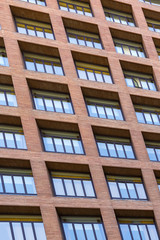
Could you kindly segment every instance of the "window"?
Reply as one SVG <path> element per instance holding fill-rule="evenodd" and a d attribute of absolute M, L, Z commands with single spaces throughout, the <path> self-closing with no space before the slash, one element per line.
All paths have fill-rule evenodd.
<path fill-rule="evenodd" d="M 47 56 L 36 54 L 28 53 L 24 53 L 24 56 L 25 66 L 27 70 L 36 71 L 46 73 L 61 75 L 65 75 L 64 74 L 62 66 L 60 59 L 61 58 Z"/>
<path fill-rule="evenodd" d="M 133 72 L 130 72 L 124 71 L 125 80 L 128 87 L 130 87 L 139 88 L 147 90 L 157 91 L 156 85 L 154 81 L 153 76 L 149 74 L 145 74 Z"/>
<path fill-rule="evenodd" d="M 157 50 L 159 61 L 160 59 L 160 48 L 156 48 Z"/>
<path fill-rule="evenodd" d="M 80 45 L 85 46 L 101 49 L 103 49 L 101 41 L 99 35 L 97 34 L 86 32 L 81 31 L 73 29 L 66 28 L 68 29 L 66 29 L 68 40 L 71 43 Z"/>
<path fill-rule="evenodd" d="M 103 157 L 121 158 L 131 159 L 135 159 L 134 151 L 133 150 L 130 140 L 125 138 L 118 138 L 103 136 L 96 136 L 96 141 L 99 153 L 100 156 Z"/>
<path fill-rule="evenodd" d="M 106 18 L 106 20 L 113 22 L 122 24 L 131 26 L 135 26 L 135 24 L 132 14 L 127 13 L 123 12 L 115 11 L 116 10 L 107 9 L 105 8 L 104 10 Z"/>
<path fill-rule="evenodd" d="M 65 237 L 65 240 L 105 240 L 107 239 L 106 236 L 102 221 L 100 217 L 71 217 L 67 216 L 69 217 L 61 217 L 62 224 Z"/>
<path fill-rule="evenodd" d="M 0 236 L 1 236 L 3 240 L 14 240 L 14 239 L 18 240 L 18 239 L 22 240 L 26 239 L 27 240 L 31 239 L 32 240 L 47 240 L 42 219 L 40 216 L 34 216 L 26 215 L 28 216 L 22 215 L 0 215 Z"/>
<path fill-rule="evenodd" d="M 0 128 L 0 148 L 4 148 L 19 149 L 27 149 L 27 148 L 26 144 L 25 139 L 22 128 L 13 126 L 13 127 L 8 126 L 4 125 L 5 126 L 1 125 Z"/>
<path fill-rule="evenodd" d="M 79 1 L 69 0 L 58 0 L 59 7 L 61 10 L 68 11 L 73 13 L 77 13 L 78 14 L 92 17 L 93 15 L 91 8 L 89 3 L 84 2 L 80 0 Z"/>
<path fill-rule="evenodd" d="M 27 195 L 36 195 L 36 190 L 33 176 L 31 170 L 17 169 L 6 169 L 0 168 L 0 194 L 8 194 Z"/>
<path fill-rule="evenodd" d="M 0 48 L 0 65 L 3 66 L 9 66 L 8 60 L 5 48 L 1 47 Z"/>
<path fill-rule="evenodd" d="M 138 122 L 141 123 L 149 124 L 160 125 L 160 110 L 159 108 L 146 106 L 135 105 L 135 110 Z"/>
<path fill-rule="evenodd" d="M 119 39 L 114 39 L 115 49 L 116 47 L 116 52 L 119 53 L 133 56 L 138 57 L 146 58 L 145 53 L 143 47 L 141 43 L 137 43 L 130 41 L 123 40 Z"/>
<path fill-rule="evenodd" d="M 123 199 L 142 200 L 147 200 L 147 197 L 143 182 L 142 183 L 142 179 L 139 177 L 131 177 L 113 176 L 108 176 L 110 175 L 106 176 L 111 198 L 116 199 Z"/>
<path fill-rule="evenodd" d="M 95 193 L 93 185 L 91 178 L 89 174 L 72 173 L 62 172 L 51 172 L 52 179 L 54 192 L 55 196 L 75 197 L 96 198 Z"/>
<path fill-rule="evenodd" d="M 153 5 L 155 5 L 160 6 L 160 4 L 159 0 L 139 0 L 139 1 Z"/>
<path fill-rule="evenodd" d="M 15 20 L 17 31 L 18 32 L 24 34 L 30 35 L 33 36 L 41 37 L 51 39 L 55 39 L 51 25 L 51 24 L 40 22 L 35 21 L 27 19 L 16 17 L 15 16 Z"/>
<path fill-rule="evenodd" d="M 63 113 L 74 114 L 74 112 L 71 100 L 69 94 L 65 94 L 52 92 L 48 91 L 32 90 L 32 97 L 33 95 L 35 109 L 40 110 L 56 112 Z"/>
<path fill-rule="evenodd" d="M 154 31 L 160 33 L 160 22 L 152 19 L 146 19 L 148 26 L 149 30 Z"/>
<path fill-rule="evenodd" d="M 146 147 L 150 161 L 160 161 L 160 144 L 159 142 L 149 141 L 145 141 L 146 145 Z"/>
<path fill-rule="evenodd" d="M 134 219 L 136 218 L 118 218 L 118 221 L 122 238 L 122 240 L 142 240 L 140 239 L 146 240 L 150 240 L 154 239 L 155 240 L 159 240 L 158 232 L 157 231 L 156 226 L 153 219 L 145 218 L 144 219 L 140 218 Z"/>
<path fill-rule="evenodd" d="M 45 151 L 49 152 L 53 152 L 71 154 L 84 154 L 84 152 L 82 142 L 79 133 L 67 132 L 56 131 L 42 130 L 41 132 Z"/>
<path fill-rule="evenodd" d="M 78 78 L 88 80 L 100 82 L 111 83 L 113 83 L 112 80 L 110 72 L 108 67 L 106 66 L 97 65 L 84 63 L 82 62 L 75 62 L 78 76 Z"/>
<path fill-rule="evenodd" d="M 119 120 L 124 120 L 121 108 L 119 102 L 115 101 L 106 100 L 100 99 L 89 98 L 85 98 L 88 112 L 89 116 L 94 117 L 110 119 Z"/>
<path fill-rule="evenodd" d="M 43 6 L 46 6 L 46 4 L 45 0 L 20 0 L 22 1 L 31 3 Z"/>
<path fill-rule="evenodd" d="M 0 105 L 6 106 L 10 106 L 17 107 L 17 102 L 15 94 L 14 89 L 12 86 L 6 85 L 1 85 L 0 83 Z"/>
<path fill-rule="evenodd" d="M 159 191 L 160 191 L 160 178 L 157 178 L 157 182 Z"/>

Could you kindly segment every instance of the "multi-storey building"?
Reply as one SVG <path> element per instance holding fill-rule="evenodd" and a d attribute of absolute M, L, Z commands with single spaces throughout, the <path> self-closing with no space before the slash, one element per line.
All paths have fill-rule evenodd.
<path fill-rule="evenodd" d="M 0 0 L 0 7 L 0 156 L 0 240 L 84 240 L 160 240 L 160 115 L 160 0 L 155 0 Z"/>

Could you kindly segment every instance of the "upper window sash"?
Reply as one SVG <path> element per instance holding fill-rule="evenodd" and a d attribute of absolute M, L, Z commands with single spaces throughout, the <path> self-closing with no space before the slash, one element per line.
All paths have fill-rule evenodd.
<path fill-rule="evenodd" d="M 2 238 L 7 240 L 16 239 L 30 239 L 35 240 L 39 239 L 46 240 L 46 236 L 42 219 L 40 216 L 32 216 L 26 215 L 28 216 L 20 215 L 0 215 L 0 235 L 4 237 Z"/>
<path fill-rule="evenodd" d="M 96 141 L 99 153 L 100 156 L 104 157 L 121 158 L 131 159 L 135 159 L 135 155 L 134 152 L 130 139 L 122 138 L 109 137 L 105 136 L 100 136 L 96 135 Z"/>
<path fill-rule="evenodd" d="M 120 120 L 124 120 L 124 119 L 120 105 L 118 101 L 105 100 L 101 99 L 87 98 L 85 98 L 86 103 L 89 116 L 94 117 L 110 119 Z"/>
<path fill-rule="evenodd" d="M 85 154 L 84 151 L 83 144 L 79 133 L 68 132 L 54 131 L 45 130 L 41 130 L 43 141 L 45 151 L 52 152 L 62 153 L 71 154 Z"/>
<path fill-rule="evenodd" d="M 32 94 L 34 101 L 34 105 L 35 109 L 40 110 L 57 112 L 64 113 L 74 114 L 74 111 L 73 107 L 69 94 L 59 93 L 49 91 L 45 91 L 35 90 L 36 89 L 32 90 Z"/>
<path fill-rule="evenodd" d="M 102 221 L 100 217 L 94 218 L 96 217 L 70 217 L 66 216 L 68 217 L 61 217 L 62 224 L 64 232 L 65 238 L 67 240 L 74 239 L 72 240 L 79 239 L 88 239 L 105 240 L 107 239 L 104 227 Z"/>
<path fill-rule="evenodd" d="M 52 24 L 42 23 L 44 22 L 39 22 L 23 18 L 15 17 L 16 29 L 17 27 L 17 32 L 24 34 L 30 35 L 33 36 L 42 37 L 44 38 L 55 39 L 51 25 Z"/>
<path fill-rule="evenodd" d="M 100 38 L 98 34 L 95 34 L 87 32 L 77 30 L 68 28 L 66 29 L 68 40 L 71 43 L 80 45 L 85 46 L 101 49 L 103 48 Z"/>
<path fill-rule="evenodd" d="M 144 53 L 143 45 L 140 43 L 138 43 L 126 40 L 117 39 L 113 38 L 116 51 L 118 53 L 129 55 L 137 57 L 141 57 L 146 58 L 145 51 Z"/>
<path fill-rule="evenodd" d="M 14 89 L 12 86 L 6 85 L 1 85 L 0 83 L 0 105 L 7 106 L 12 106 L 17 107 L 17 102 L 15 94 Z"/>
<path fill-rule="evenodd" d="M 56 57 L 52 57 L 44 55 L 29 53 L 24 52 L 23 55 L 24 56 L 25 68 L 28 70 L 41 72 L 46 73 L 61 75 L 64 75 L 64 73 L 60 58 Z"/>
<path fill-rule="evenodd" d="M 36 195 L 36 190 L 33 176 L 31 170 L 17 169 L 10 169 L 0 168 L 0 194 L 9 194 L 28 195 Z"/>
<path fill-rule="evenodd" d="M 22 1 L 31 3 L 43 6 L 46 6 L 46 1 L 44 0 L 20 0 Z"/>
<path fill-rule="evenodd" d="M 111 21 L 113 22 L 122 24 L 131 26 L 135 26 L 135 24 L 132 14 L 127 13 L 123 12 L 120 12 L 118 11 L 105 8 L 104 7 L 105 17 L 106 15 L 106 20 Z"/>
<path fill-rule="evenodd" d="M 111 197 L 115 199 L 126 199 L 143 200 L 147 200 L 147 196 L 145 190 L 142 180 L 140 177 L 131 177 L 113 176 L 108 175 L 106 176 L 108 185 L 110 192 Z"/>
<path fill-rule="evenodd" d="M 75 63 L 77 71 L 78 77 L 78 78 L 83 79 L 94 81 L 101 82 L 109 83 L 113 83 L 111 75 L 109 68 L 110 67 L 100 65 L 90 64 L 82 62 L 80 62 L 76 61 Z"/>
<path fill-rule="evenodd" d="M 149 30 L 153 31 L 158 32 L 160 33 L 160 21 L 155 20 L 151 19 L 146 18 L 148 19 L 146 19 L 148 26 Z"/>
<path fill-rule="evenodd" d="M 95 198 L 95 193 L 93 185 L 90 174 L 85 174 L 65 172 L 54 172 L 52 171 L 51 173 L 54 191 L 55 195 L 58 196 L 76 197 L 80 197 Z"/>
<path fill-rule="evenodd" d="M 9 66 L 8 60 L 5 48 L 4 47 L 0 47 L 0 65 L 5 66 Z"/>
<path fill-rule="evenodd" d="M 149 124 L 160 125 L 160 108 L 152 107 L 148 106 L 134 105 L 137 118 L 138 122 L 141 123 Z"/>
<path fill-rule="evenodd" d="M 79 14 L 92 17 L 93 15 L 91 8 L 89 3 L 84 2 L 80 1 L 66 0 L 58 0 L 59 7 L 61 10 L 68 11 L 70 12 Z"/>
<path fill-rule="evenodd" d="M 140 0 L 138 1 L 144 2 L 149 4 L 154 5 L 160 6 L 159 0 Z"/>
<path fill-rule="evenodd" d="M 154 81 L 153 76 L 149 74 L 145 74 L 133 72 L 125 71 L 124 72 L 125 79 L 127 86 L 132 87 L 144 89 L 148 90 L 157 91 L 156 85 Z"/>
<path fill-rule="evenodd" d="M 154 223 L 153 219 L 143 219 L 139 218 L 135 219 L 136 218 L 131 219 L 123 218 L 118 218 L 118 221 L 122 238 L 122 240 L 143 239 L 147 240 L 150 239 L 159 240 L 159 238 L 155 223 Z"/>
<path fill-rule="evenodd" d="M 0 127 L 0 148 L 4 148 L 21 149 L 27 149 L 27 148 L 26 144 L 25 139 L 22 128 L 17 127 L 13 126 L 14 127 L 10 126 L 2 125 Z"/>

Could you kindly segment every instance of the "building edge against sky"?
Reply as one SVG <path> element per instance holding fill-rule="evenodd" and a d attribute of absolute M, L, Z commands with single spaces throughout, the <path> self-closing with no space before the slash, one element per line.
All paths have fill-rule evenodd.
<path fill-rule="evenodd" d="M 156 240 L 160 239 L 160 166 L 160 61 L 160 5 L 159 0 L 52 0 L 1 0 L 0 6 L 0 124 L 0 234 L 4 240 L 100 240 Z"/>

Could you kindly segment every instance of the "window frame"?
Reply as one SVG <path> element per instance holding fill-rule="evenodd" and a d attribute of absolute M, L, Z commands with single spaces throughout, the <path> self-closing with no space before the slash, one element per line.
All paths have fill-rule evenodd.
<path fill-rule="evenodd" d="M 159 160 L 158 155 L 156 151 L 157 150 L 159 150 L 160 152 L 160 145 L 156 144 L 158 143 L 154 141 L 152 143 L 147 141 L 145 141 L 146 149 L 148 156 L 148 157 L 151 162 L 160 162 L 160 158 Z M 148 152 L 147 148 L 155 150 L 154 151 L 154 155 L 156 156 L 156 160 L 151 160 L 149 155 Z"/>
<path fill-rule="evenodd" d="M 38 0 L 35 0 L 35 3 L 31 2 L 29 1 L 31 0 L 20 0 L 22 1 L 34 4 L 41 6 L 47 6 L 46 2 L 47 1 L 43 0 L 44 4 L 45 5 L 38 4 Z"/>
<path fill-rule="evenodd" d="M 6 105 L 5 103 L 5 105 L 0 104 L 0 106 L 4 106 L 5 108 L 5 106 L 14 107 L 18 107 L 18 105 L 16 95 L 14 89 L 15 88 L 11 85 L 4 84 L 0 84 L 0 95 L 2 91 L 3 92 L 5 100 Z M 15 93 L 13 95 L 15 96 L 16 102 L 16 106 L 9 105 L 8 96 L 7 98 L 7 93 Z"/>
<path fill-rule="evenodd" d="M 140 0 L 138 1 L 142 2 L 153 5 L 158 6 L 160 6 L 160 4 L 155 4 L 151 2 L 153 1 L 149 0 L 147 1 L 145 0 Z"/>
<path fill-rule="evenodd" d="M 86 178 L 84 179 L 83 180 L 80 176 L 76 177 L 76 176 L 71 178 L 63 176 L 64 177 L 58 177 L 60 176 L 54 177 L 52 176 L 52 172 L 55 173 L 64 173 L 61 171 L 62 172 L 58 171 L 51 171 L 50 174 L 52 185 L 53 193 L 55 197 L 60 197 L 77 198 L 82 198 L 95 199 L 97 198 L 93 182 L 91 175 L 88 172 L 87 174 L 85 173 L 76 172 L 76 173 L 74 172 L 75 176 L 76 174 L 79 175 L 87 175 L 91 178 L 89 179 L 88 180 L 90 180 L 93 190 L 95 196 L 93 198 L 93 196 L 91 197 L 87 196 L 85 188 L 83 181 L 84 180 L 86 180 Z M 60 179 L 75 180 L 79 180 L 81 181 L 82 189 L 83 187 L 84 196 L 78 196 L 76 192 L 75 187 L 73 183 L 73 180 L 72 183 L 75 195 L 73 196 L 67 195 L 66 187 L 64 181 L 62 181 L 62 184 L 64 189 L 65 195 L 56 195 L 56 192 L 53 181 L 53 178 Z M 70 174 L 72 173 L 73 175 L 73 172 L 63 172 L 66 173 Z"/>
<path fill-rule="evenodd" d="M 66 1 L 61 0 L 57 0 L 58 2 L 59 9 L 62 10 L 60 5 L 59 2 L 65 3 L 66 5 L 67 11 L 70 12 L 71 12 L 69 6 L 67 5 L 72 5 L 74 7 L 75 13 L 81 15 L 81 14 L 79 14 L 77 9 L 78 7 L 82 8 L 82 10 L 83 14 L 82 15 L 89 17 L 94 17 L 92 9 L 90 4 L 88 3 L 87 3 L 89 7 L 85 6 L 82 6 L 78 4 L 76 4 L 73 2 L 69 3 Z M 90 11 L 91 16 L 86 15 L 86 11 L 85 13 L 84 8 L 91 10 Z M 81 2 L 84 3 L 86 4 L 86 2 Z"/>
<path fill-rule="evenodd" d="M 158 107 L 151 107 L 147 105 L 147 106 L 143 105 L 145 106 L 139 105 L 134 105 L 135 113 L 137 113 L 137 112 L 142 114 L 143 116 L 144 121 L 143 123 L 138 121 L 138 116 L 137 119 L 138 123 L 145 124 L 154 125 L 159 126 L 160 124 L 160 107 L 158 110 Z M 145 115 L 145 113 L 148 113 L 150 116 L 152 123 L 147 123 Z M 153 118 L 152 114 L 155 114 L 156 115 L 159 122 L 159 124 L 155 124 Z M 157 112 L 156 110 L 157 108 Z M 148 107 L 148 110 L 147 108 Z"/>
<path fill-rule="evenodd" d="M 5 64 L 0 64 L 0 68 L 1 66 L 4 67 L 9 67 L 9 63 L 6 50 L 5 47 L 0 47 L 0 57 L 2 57 L 3 61 Z M 7 58 L 7 63 L 6 61 Z M 6 58 L 6 59 L 5 60 L 5 58 Z"/>

